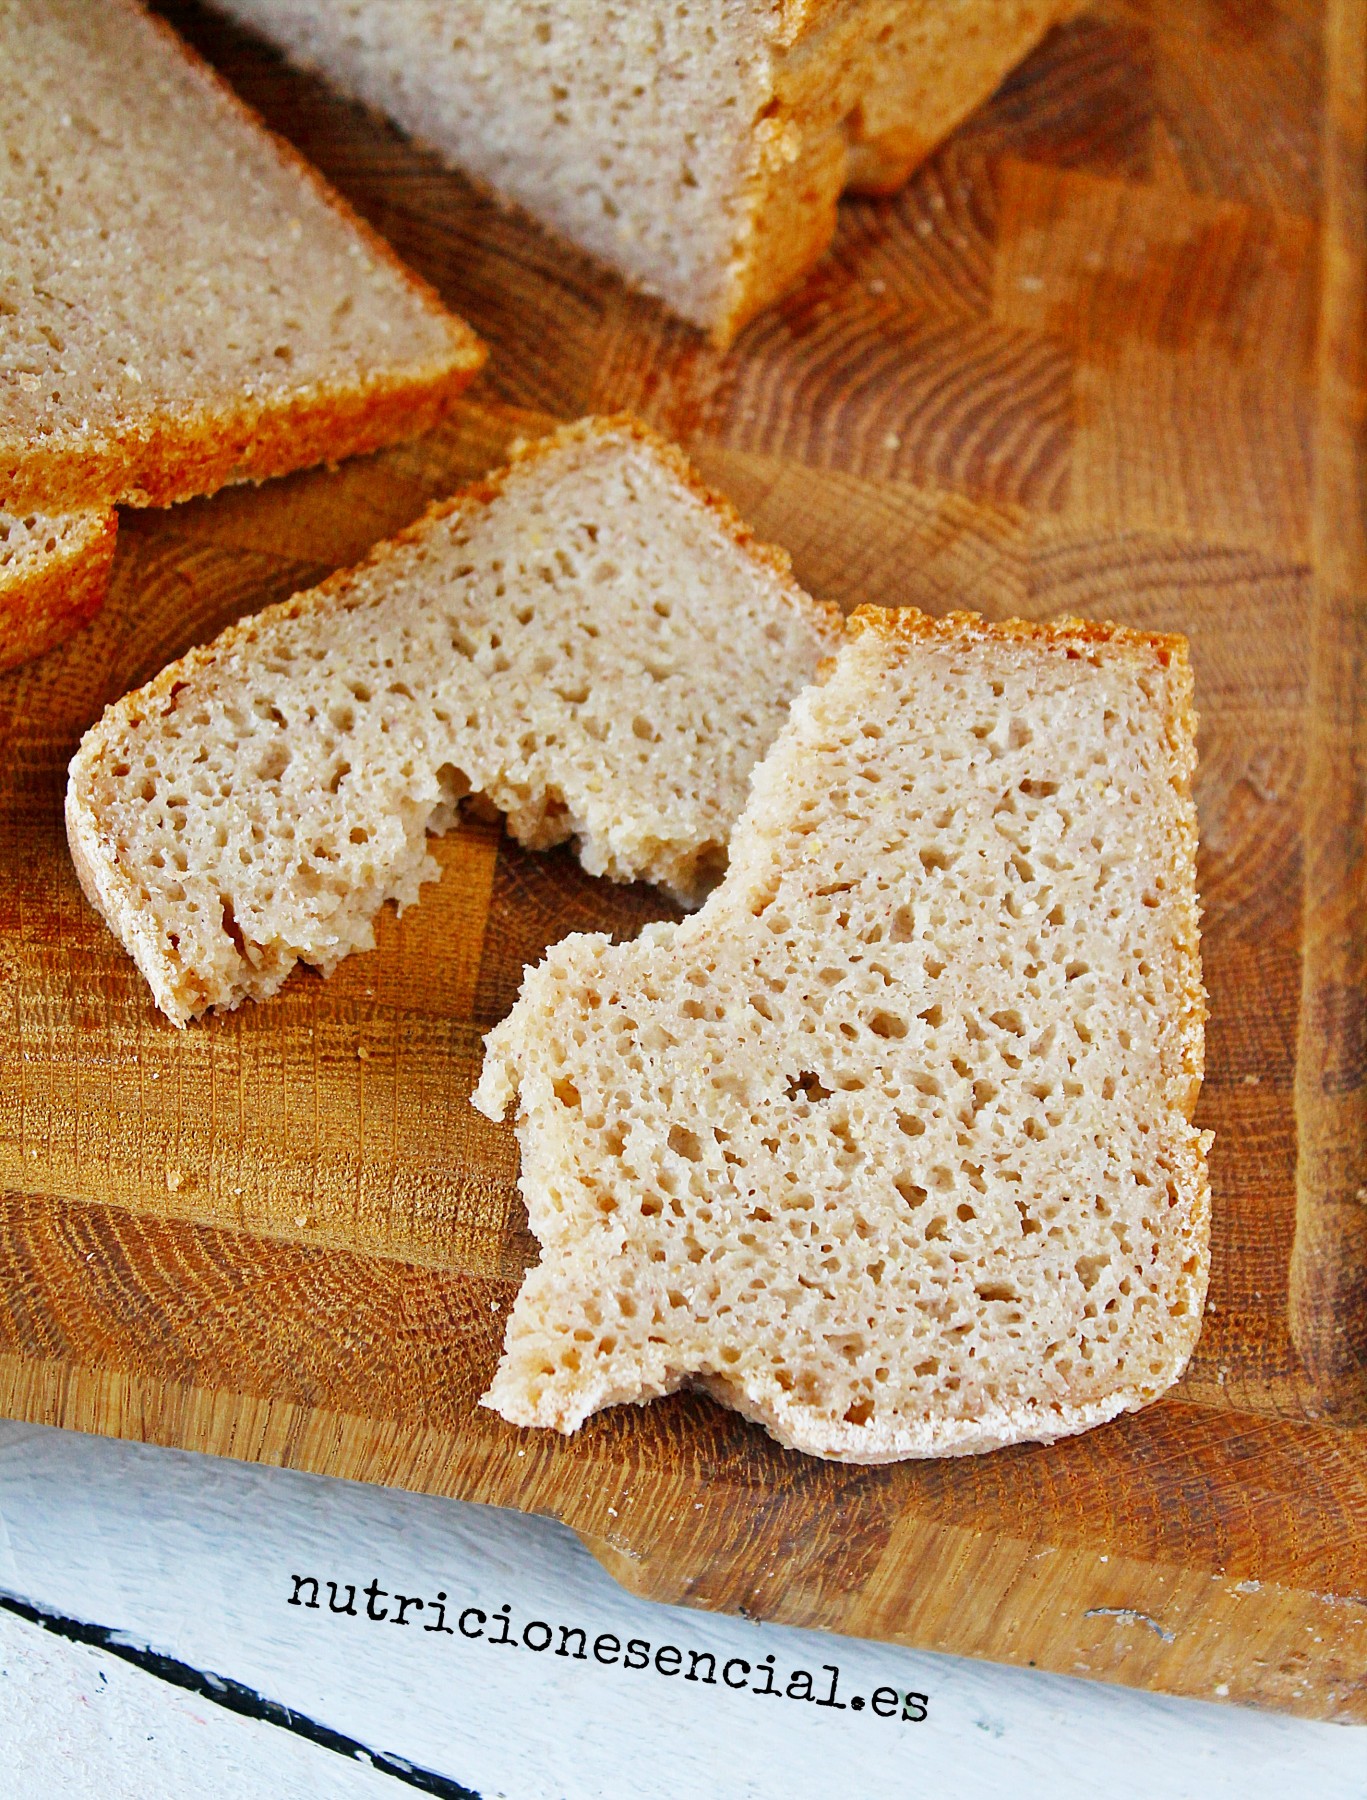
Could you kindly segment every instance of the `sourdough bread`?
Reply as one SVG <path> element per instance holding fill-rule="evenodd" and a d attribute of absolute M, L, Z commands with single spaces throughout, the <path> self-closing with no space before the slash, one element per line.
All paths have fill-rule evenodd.
<path fill-rule="evenodd" d="M 472 790 L 506 813 L 510 832 L 537 849 L 573 838 L 585 867 L 618 880 L 651 879 L 690 903 L 718 876 L 752 768 L 779 730 L 792 697 L 840 637 L 840 615 L 809 600 L 790 578 L 784 556 L 756 544 L 728 506 L 699 485 L 680 453 L 631 420 L 590 420 L 529 448 L 511 468 L 440 507 L 354 569 L 232 628 L 105 712 L 72 761 L 67 802 L 68 841 L 84 887 L 148 979 L 158 1004 L 175 1022 L 275 992 L 300 958 L 327 973 L 351 950 L 372 945 L 372 919 L 386 898 L 405 906 L 437 871 L 425 839 L 453 822 L 457 801 Z"/>
<path fill-rule="evenodd" d="M 834 231 L 838 196 L 847 184 L 885 193 L 895 187 L 1078 0 L 640 0 L 613 0 L 591 7 L 555 0 L 214 0 L 221 9 L 252 25 L 488 185 L 615 268 L 723 344 L 820 256 Z"/>
<path fill-rule="evenodd" d="M 518 1294 L 487 1403 L 513 1423 L 572 1431 L 595 1409 L 699 1382 L 793 1448 L 862 1463 L 980 1451 L 1077 1432 L 1152 1401 L 1177 1379 L 1198 1335 L 1209 1263 L 1206 1140 L 1190 1123 L 1202 1073 L 1204 1004 L 1199 965 L 1192 688 L 1184 641 L 1073 621 L 1045 627 L 862 609 L 822 685 L 807 689 L 754 779 L 724 882 L 698 914 L 619 946 L 596 934 L 569 937 L 528 973 L 513 1013 L 491 1034 L 475 1104 L 496 1119 L 517 1099 L 523 1197 L 544 1255 Z"/>
<path fill-rule="evenodd" d="M 91 509 L 84 512 L 53 517 L 38 513 L 14 514 L 0 511 L 0 672 L 23 662 L 63 641 L 98 612 L 106 595 L 117 533 L 117 514 L 108 509 Z"/>
<path fill-rule="evenodd" d="M 361 451 L 425 429 L 445 411 L 482 361 L 478 342 L 294 154 L 267 131 L 169 29 L 130 0 L 0 0 L 0 132 L 9 150 L 0 167 L 0 234 L 6 253 L 0 312 L 0 502 L 11 512 L 170 503 L 238 479 L 256 479 Z"/>

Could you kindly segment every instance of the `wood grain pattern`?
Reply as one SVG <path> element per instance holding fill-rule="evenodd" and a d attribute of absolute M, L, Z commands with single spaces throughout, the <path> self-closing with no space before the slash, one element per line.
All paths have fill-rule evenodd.
<path fill-rule="evenodd" d="M 1311 714 L 1307 736 L 1309 795 L 1306 817 L 1305 937 L 1296 1094 L 1301 1149 L 1290 1311 L 1293 1338 L 1320 1391 L 1320 1403 L 1344 1419 L 1367 1424 L 1367 259 L 1367 8 L 1353 0 L 1331 0 L 1327 23 L 1322 300 L 1314 535 Z"/>
<path fill-rule="evenodd" d="M 0 1208 L 0 1408 L 12 1415 L 559 1515 L 580 1531 L 620 1580 L 655 1598 L 1326 1716 L 1367 1722 L 1367 1463 L 1336 1426 L 1253 1414 L 1186 1395 L 1060 1446 L 865 1470 L 799 1458 L 699 1395 L 597 1416 L 573 1440 L 517 1432 L 474 1404 L 492 1371 L 516 1283 L 141 1218 L 127 1210 L 8 1197 Z"/>
<path fill-rule="evenodd" d="M 31 1417 L 559 1513 L 642 1593 L 1114 1678 L 1367 1722 L 1367 1320 L 1363 860 L 1367 560 L 1362 535 L 1362 1 L 1100 0 L 1048 42 L 894 199 L 845 201 L 833 250 L 806 284 L 723 354 L 188 0 L 165 9 L 481 332 L 494 355 L 460 415 L 428 439 L 345 466 L 125 520 L 110 602 L 79 640 L 0 682 L 0 1323 L 0 1408 Z M 593 882 L 565 852 L 535 858 L 471 821 L 438 846 L 442 881 L 329 982 L 299 972 L 274 1002 L 175 1033 L 82 898 L 63 851 L 64 765 L 99 707 L 229 621 L 318 579 L 554 419 L 628 405 L 678 437 L 759 529 L 791 548 L 800 580 L 841 604 L 971 605 L 995 617 L 1087 613 L 1190 636 L 1201 712 L 1201 883 L 1211 1020 L 1200 1122 L 1215 1129 L 1213 1304 L 1187 1378 L 1162 1405 L 1066 1444 L 932 1466 L 856 1471 L 806 1462 L 696 1395 L 596 1419 L 571 1443 L 516 1433 L 474 1405 L 496 1357 L 504 1310 L 531 1255 L 511 1136 L 468 1108 L 481 1035 L 511 1005 L 524 963 L 573 928 L 631 933 L 669 909 L 654 893 Z"/>

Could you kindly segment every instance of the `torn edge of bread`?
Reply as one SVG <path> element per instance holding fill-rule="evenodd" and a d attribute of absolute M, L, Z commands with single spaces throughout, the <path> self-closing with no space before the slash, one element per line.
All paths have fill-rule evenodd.
<path fill-rule="evenodd" d="M 439 506 L 353 569 L 229 629 L 105 711 L 72 760 L 65 813 L 72 858 L 86 892 L 147 978 L 159 1007 L 175 1022 L 273 993 L 300 959 L 327 973 L 349 952 L 373 944 L 372 920 L 387 898 L 406 906 L 436 871 L 426 837 L 451 826 L 462 797 L 477 793 L 505 815 L 510 833 L 531 849 L 573 840 L 590 873 L 657 882 L 685 906 L 698 903 L 720 874 L 753 767 L 784 723 L 789 702 L 841 637 L 841 615 L 801 591 L 782 552 L 758 543 L 730 506 L 701 483 L 680 452 L 633 419 L 585 420 L 523 449 L 510 466 Z"/>

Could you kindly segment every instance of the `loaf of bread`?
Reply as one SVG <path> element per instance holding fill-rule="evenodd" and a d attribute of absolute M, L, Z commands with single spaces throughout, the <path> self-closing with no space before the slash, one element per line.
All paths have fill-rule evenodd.
<path fill-rule="evenodd" d="M 781 728 L 791 699 L 841 637 L 840 615 L 811 601 L 792 580 L 783 554 L 756 544 L 728 506 L 699 485 L 680 453 L 631 420 L 589 420 L 528 448 L 513 466 L 440 507 L 354 569 L 232 628 L 105 712 L 72 760 L 67 801 L 68 842 L 84 888 L 148 979 L 159 1007 L 175 1022 L 275 992 L 300 958 L 327 974 L 351 950 L 372 945 L 372 919 L 386 898 L 405 906 L 438 871 L 425 839 L 453 822 L 458 801 L 472 791 L 502 810 L 520 842 L 539 849 L 573 838 L 585 867 L 618 880 L 651 879 L 689 904 L 719 876 L 752 768 Z"/>
<path fill-rule="evenodd" d="M 267 131 L 169 28 L 129 0 L 23 0 L 0 7 L 0 240 L 5 246 L 0 339 L 0 505 L 11 513 L 166 503 L 366 449 L 425 429 L 447 409 L 482 361 L 479 343 L 295 155 Z"/>
<path fill-rule="evenodd" d="M 889 193 L 1078 0 L 610 0 L 591 6 L 553 0 L 214 0 L 456 163 L 668 304 L 723 344 L 822 255 L 832 235 L 842 188 Z"/>
<path fill-rule="evenodd" d="M 32 513 L 17 515 L 0 511 L 0 672 L 39 655 L 74 632 L 98 611 L 105 597 L 117 533 L 117 513 L 95 507 L 79 513 L 54 516 Z"/>
<path fill-rule="evenodd" d="M 619 946 L 596 934 L 568 937 L 528 974 L 512 1015 L 491 1034 L 475 1105 L 498 1119 L 517 1097 L 523 1197 L 544 1255 L 520 1289 L 487 1403 L 515 1424 L 573 1430 L 595 1409 L 699 1383 L 794 1448 L 852 1463 L 965 1453 L 1075 1433 L 1154 1400 L 1178 1378 L 1199 1332 L 1208 1268 L 1207 1140 L 1190 1124 L 1202 1074 L 1204 1003 L 1199 964 L 1192 687 L 1184 640 L 1071 621 L 1046 626 L 862 609 L 822 685 L 808 688 L 754 779 L 725 880 L 698 914 Z"/>

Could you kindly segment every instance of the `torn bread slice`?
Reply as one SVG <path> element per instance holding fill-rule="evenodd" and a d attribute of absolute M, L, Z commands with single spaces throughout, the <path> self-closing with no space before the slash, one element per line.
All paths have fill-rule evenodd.
<path fill-rule="evenodd" d="M 686 904 L 698 900 L 721 871 L 752 768 L 781 728 L 790 701 L 841 637 L 840 613 L 810 600 L 791 578 L 784 554 L 757 544 L 727 504 L 701 486 L 680 453 L 632 420 L 587 420 L 526 449 L 513 466 L 430 513 L 355 569 L 235 626 L 106 711 L 72 760 L 67 800 L 68 842 L 85 890 L 147 977 L 158 1004 L 175 1022 L 275 992 L 299 959 L 328 973 L 350 950 L 372 946 L 372 918 L 387 898 L 407 905 L 437 872 L 425 838 L 451 825 L 457 801 L 472 789 L 503 811 L 518 841 L 539 849 L 573 838 L 591 873 L 658 882 Z"/>
<path fill-rule="evenodd" d="M 527 975 L 514 1011 L 490 1036 L 475 1105 L 499 1119 L 517 1096 L 523 1196 L 544 1256 L 521 1287 L 487 1403 L 513 1423 L 572 1431 L 595 1409 L 700 1383 L 791 1447 L 850 1463 L 969 1453 L 1075 1433 L 1154 1400 L 1178 1378 L 1198 1335 L 1208 1271 L 1207 1139 L 1190 1124 L 1202 1074 L 1204 1005 L 1199 962 L 1192 686 L 1184 640 L 1071 621 L 1050 626 L 862 609 L 822 685 L 807 689 L 754 780 L 725 881 L 698 914 L 616 947 L 601 935 L 570 936 Z"/>
<path fill-rule="evenodd" d="M 272 136 L 174 32 L 131 0 L 25 0 L 0 7 L 0 226 L 6 254 L 0 306 L 0 495 L 10 511 L 66 512 L 90 506 L 163 504 L 364 450 L 423 431 L 443 415 L 483 361 L 478 341 L 286 144 Z"/>
<path fill-rule="evenodd" d="M 106 595 L 117 535 L 117 513 L 99 508 L 56 517 L 32 512 L 20 514 L 0 511 L 0 672 L 40 655 L 69 637 L 100 610 Z"/>

